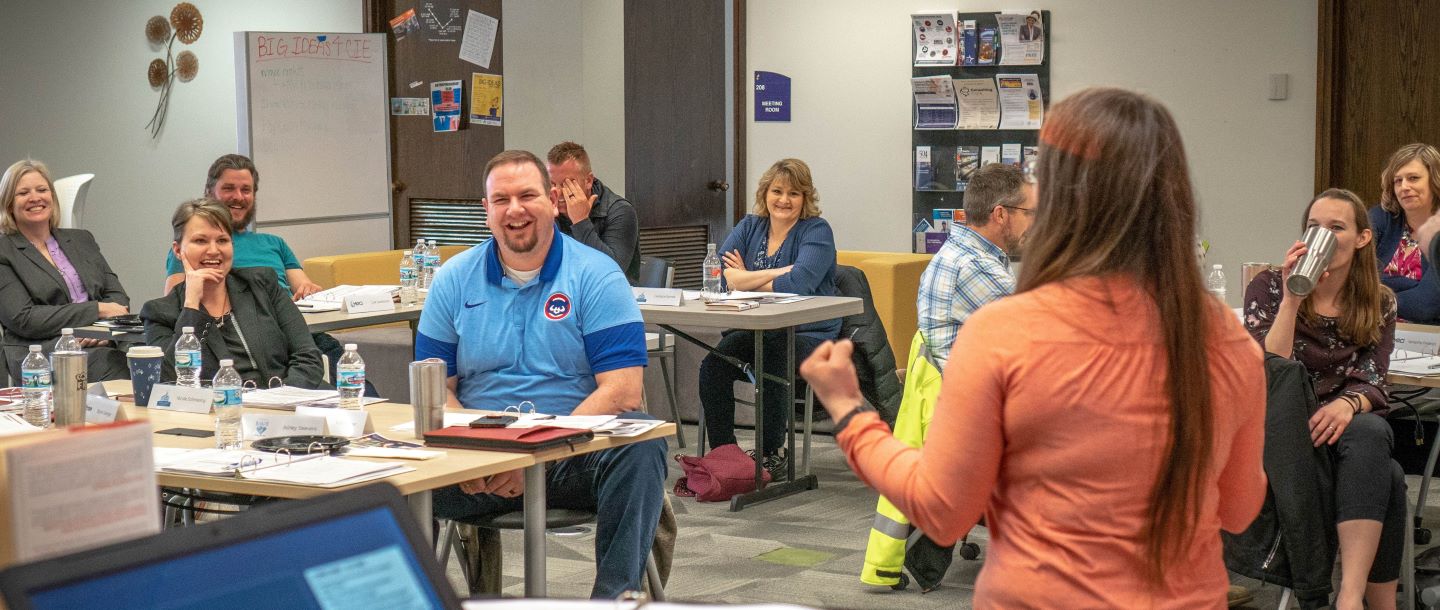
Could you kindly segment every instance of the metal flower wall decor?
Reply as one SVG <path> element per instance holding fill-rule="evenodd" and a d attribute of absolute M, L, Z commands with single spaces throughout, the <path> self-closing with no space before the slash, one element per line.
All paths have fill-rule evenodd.
<path fill-rule="evenodd" d="M 177 40 L 186 45 L 196 42 L 203 32 L 203 18 L 198 8 L 187 2 L 181 2 L 172 9 L 169 19 L 159 15 L 151 17 L 145 24 L 145 36 L 151 44 L 165 47 L 165 59 L 153 59 L 147 68 L 147 79 L 151 87 L 159 91 L 160 96 L 150 122 L 146 126 L 153 138 L 158 137 L 165 121 L 172 87 L 177 78 L 182 82 L 189 82 L 197 75 L 199 67 L 198 57 L 188 49 L 173 55 L 173 44 Z"/>

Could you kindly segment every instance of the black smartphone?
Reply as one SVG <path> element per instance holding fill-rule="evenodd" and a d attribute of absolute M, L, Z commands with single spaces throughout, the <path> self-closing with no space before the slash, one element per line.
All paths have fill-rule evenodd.
<path fill-rule="evenodd" d="M 484 415 L 470 422 L 469 426 L 473 428 L 502 428 L 518 421 L 518 417 L 511 415 Z"/>
<path fill-rule="evenodd" d="M 201 438 L 208 438 L 214 436 L 214 430 L 209 430 L 186 428 L 172 428 L 168 429 L 155 431 L 158 434 L 165 434 Z"/>

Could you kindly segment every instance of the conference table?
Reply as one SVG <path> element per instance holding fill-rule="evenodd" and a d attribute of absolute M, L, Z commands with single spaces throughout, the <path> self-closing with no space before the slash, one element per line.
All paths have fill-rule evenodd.
<path fill-rule="evenodd" d="M 524 468 L 526 489 L 523 499 L 525 527 L 524 537 L 525 589 L 526 597 L 544 597 L 546 593 L 546 560 L 545 521 L 546 505 L 545 465 L 566 458 L 642 441 L 675 435 L 675 424 L 667 422 L 638 436 L 630 437 L 602 437 L 571 447 L 561 447 L 533 453 L 524 453 L 455 449 L 443 449 L 444 456 L 428 460 L 401 460 L 415 470 L 379 479 L 394 485 L 405 495 L 424 532 L 433 539 L 430 491 L 470 480 Z M 231 478 L 157 471 L 157 482 L 165 487 L 290 499 L 302 499 L 353 487 L 324 488 Z M 123 412 L 127 418 L 149 420 L 153 430 L 176 428 L 214 429 L 213 415 L 145 408 L 124 402 Z M 393 426 L 414 421 L 412 407 L 404 404 L 383 402 L 365 406 L 377 433 L 398 440 L 412 440 L 412 433 L 392 431 Z M 199 438 L 156 433 L 152 435 L 154 447 L 205 448 L 214 446 L 214 438 Z M 130 381 L 111 381 L 104 384 L 108 393 L 117 395 L 129 393 Z M 276 414 L 275 410 L 244 408 L 249 413 Z M 463 411 L 469 415 L 479 411 Z M 346 459 L 372 460 L 357 457 Z"/>
<path fill-rule="evenodd" d="M 301 312 L 311 332 L 327 332 L 367 326 L 399 322 L 409 323 L 413 335 L 422 311 L 422 304 L 408 305 L 401 305 L 397 303 L 390 310 L 356 313 L 347 313 L 339 310 L 335 311 L 308 313 Z M 119 331 L 105 326 L 91 325 L 73 329 L 76 337 L 103 340 L 112 340 L 130 342 L 144 342 L 143 333 Z"/>
<path fill-rule="evenodd" d="M 755 388 L 754 400 L 756 407 L 755 437 L 758 450 L 763 438 L 764 417 L 761 412 L 764 404 L 765 384 L 756 382 L 762 377 L 784 385 L 787 399 L 783 404 L 794 405 L 795 371 L 795 328 L 801 325 L 863 313 L 863 300 L 853 297 L 815 296 L 788 303 L 762 303 L 757 307 L 741 311 L 711 308 L 699 300 L 682 300 L 679 306 L 639 304 L 643 320 L 698 346 L 738 367 L 749 376 Z M 678 329 L 679 326 L 760 331 L 784 330 L 787 349 L 785 376 L 777 376 L 764 372 L 764 332 L 754 332 L 753 365 L 715 351 L 712 346 Z M 792 405 L 786 413 L 788 448 L 787 481 L 764 485 L 761 460 L 755 460 L 755 491 L 731 497 L 730 512 L 740 511 L 746 506 L 818 488 L 818 477 L 807 472 L 797 479 L 795 471 L 795 442 Z M 703 436 L 697 441 L 700 453 L 704 452 L 705 440 Z"/>

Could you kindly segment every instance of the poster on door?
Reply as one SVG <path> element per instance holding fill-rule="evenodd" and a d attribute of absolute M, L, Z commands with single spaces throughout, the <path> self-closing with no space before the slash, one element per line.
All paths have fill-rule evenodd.
<path fill-rule="evenodd" d="M 472 73 L 472 91 L 470 117 L 470 122 L 477 125 L 496 126 L 503 126 L 503 75 Z"/>
<path fill-rule="evenodd" d="M 462 115 L 463 81 L 457 80 L 439 81 L 431 83 L 431 107 L 435 132 L 453 132 L 458 131 Z"/>

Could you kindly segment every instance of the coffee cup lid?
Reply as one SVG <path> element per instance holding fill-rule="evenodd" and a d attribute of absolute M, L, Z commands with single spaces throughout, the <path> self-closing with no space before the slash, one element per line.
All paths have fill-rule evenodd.
<path fill-rule="evenodd" d="M 127 352 L 128 357 L 148 358 L 153 357 L 163 357 L 164 355 L 162 348 L 154 346 L 142 346 L 132 346 Z"/>

